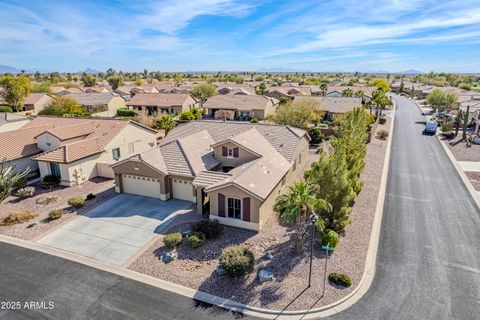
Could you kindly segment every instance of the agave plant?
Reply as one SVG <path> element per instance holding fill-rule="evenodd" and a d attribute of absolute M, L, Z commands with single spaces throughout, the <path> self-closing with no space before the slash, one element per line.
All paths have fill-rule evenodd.
<path fill-rule="evenodd" d="M 15 188 L 16 185 L 29 174 L 30 170 L 28 167 L 24 172 L 16 170 L 16 165 L 12 161 L 2 160 L 0 163 L 0 203 L 8 197 Z"/>

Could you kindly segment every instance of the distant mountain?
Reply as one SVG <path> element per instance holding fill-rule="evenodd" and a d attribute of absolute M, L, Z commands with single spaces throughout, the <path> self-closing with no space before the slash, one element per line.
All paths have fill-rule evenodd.
<path fill-rule="evenodd" d="M 93 74 L 97 74 L 101 72 L 102 71 L 94 70 L 96 69 L 92 69 L 88 67 L 86 69 L 82 71 L 78 71 L 78 73 L 82 74 L 83 73 Z"/>
<path fill-rule="evenodd" d="M 418 70 L 410 69 L 409 70 L 401 71 L 397 73 L 406 74 L 422 74 L 423 72 Z"/>
<path fill-rule="evenodd" d="M 7 73 L 9 73 L 16 74 L 21 72 L 21 70 L 17 68 L 10 66 L 4 65 L 0 65 L 0 74 Z"/>

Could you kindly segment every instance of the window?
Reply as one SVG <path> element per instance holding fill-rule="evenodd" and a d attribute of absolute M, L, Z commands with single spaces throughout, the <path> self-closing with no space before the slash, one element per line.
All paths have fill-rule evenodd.
<path fill-rule="evenodd" d="M 134 143 L 132 142 L 128 144 L 128 150 L 129 154 L 135 153 L 134 152 Z"/>
<path fill-rule="evenodd" d="M 233 157 L 233 149 L 232 148 L 228 148 L 227 158 L 228 157 Z"/>
<path fill-rule="evenodd" d="M 120 148 L 114 148 L 116 149 L 112 149 L 112 154 L 113 160 L 117 161 L 119 160 L 121 156 L 120 152 Z"/>
<path fill-rule="evenodd" d="M 240 199 L 232 198 L 228 198 L 228 217 L 231 218 L 237 219 L 241 219 L 241 201 Z"/>

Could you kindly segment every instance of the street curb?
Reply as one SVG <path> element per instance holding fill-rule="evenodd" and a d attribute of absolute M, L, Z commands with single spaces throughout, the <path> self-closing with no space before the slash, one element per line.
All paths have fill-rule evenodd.
<path fill-rule="evenodd" d="M 284 311 L 264 309 L 242 304 L 234 301 L 216 296 L 133 271 L 120 266 L 116 266 L 38 243 L 0 235 L 0 242 L 3 242 L 52 255 L 82 264 L 156 287 L 193 299 L 198 300 L 237 312 L 255 317 L 267 319 L 311 319 L 332 316 L 350 307 L 363 297 L 369 289 L 373 281 L 376 269 L 377 252 L 379 241 L 387 183 L 395 116 L 396 104 L 394 103 L 386 152 L 375 213 L 363 275 L 357 287 L 349 294 L 343 298 L 331 304 L 319 308 L 294 311 Z"/>
<path fill-rule="evenodd" d="M 437 136 L 439 142 L 449 158 L 456 170 L 473 199 L 477 205 L 477 206 L 480 210 L 480 192 L 476 191 L 474 187 L 466 175 L 458 162 L 451 151 L 448 147 L 445 142 L 441 140 L 439 136 Z"/>

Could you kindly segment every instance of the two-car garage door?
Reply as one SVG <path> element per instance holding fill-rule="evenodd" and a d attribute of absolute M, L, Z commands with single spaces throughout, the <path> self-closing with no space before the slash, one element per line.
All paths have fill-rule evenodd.
<path fill-rule="evenodd" d="M 123 192 L 133 194 L 144 196 L 159 198 L 160 196 L 160 184 L 158 179 L 155 179 L 146 177 L 131 175 L 123 174 L 122 177 L 123 188 Z"/>

